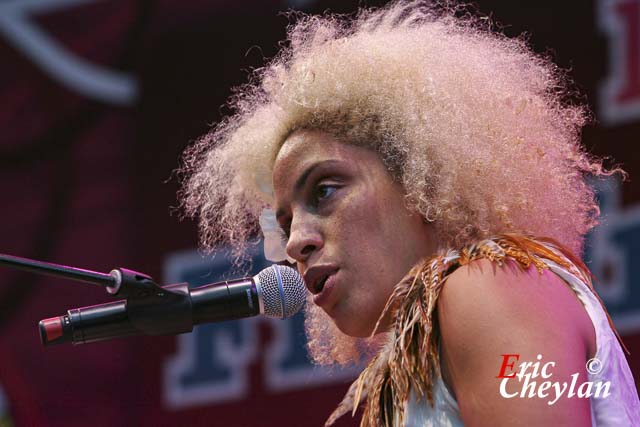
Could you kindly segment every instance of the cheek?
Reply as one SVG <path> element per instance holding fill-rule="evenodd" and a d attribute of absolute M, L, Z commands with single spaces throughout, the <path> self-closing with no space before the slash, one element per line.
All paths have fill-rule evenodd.
<path fill-rule="evenodd" d="M 375 197 L 371 195 L 353 206 L 355 207 L 351 220 L 353 225 L 352 238 L 359 243 L 362 250 L 376 259 L 371 261 L 385 265 L 393 260 L 390 257 L 396 257 L 400 255 L 397 250 L 402 248 L 402 242 L 406 237 L 406 228 L 401 224 L 406 220 L 397 205 L 398 201 L 393 197 Z"/>
<path fill-rule="evenodd" d="M 396 266 L 398 256 L 405 256 L 397 251 L 402 249 L 401 241 L 403 237 L 398 235 L 395 228 L 396 219 L 385 205 L 386 200 L 369 196 L 347 201 L 349 208 L 344 210 L 336 218 L 337 229 L 341 255 L 348 263 L 353 272 L 358 275 L 357 282 L 363 284 L 359 287 L 366 287 L 365 293 L 385 296 L 402 276 L 404 272 L 399 272 Z M 372 288 L 376 290 L 375 294 L 371 292 Z"/>
<path fill-rule="evenodd" d="M 332 229 L 335 233 L 336 253 L 343 264 L 349 286 L 345 289 L 340 303 L 336 306 L 337 312 L 336 320 L 351 334 L 362 336 L 368 335 L 377 321 L 394 287 L 417 260 L 410 244 L 406 244 L 411 237 L 406 234 L 415 233 L 414 218 L 408 216 L 401 203 L 392 197 L 370 197 L 353 197 L 346 201 L 339 213 L 335 215 Z"/>
<path fill-rule="evenodd" d="M 378 254 L 387 251 L 385 242 L 389 220 L 386 216 L 383 204 L 374 198 L 361 195 L 360 197 L 353 197 L 344 201 L 345 208 L 341 210 L 334 218 L 335 223 L 336 237 L 343 248 L 349 251 L 348 256 L 361 258 L 374 257 Z M 371 262 L 379 262 L 380 260 L 372 258 Z"/>
<path fill-rule="evenodd" d="M 404 206 L 404 201 L 399 193 L 390 193 L 387 197 L 366 197 L 358 203 L 353 202 L 349 217 L 344 219 L 342 232 L 344 238 L 343 242 L 349 252 L 345 255 L 350 257 L 359 274 L 365 275 L 368 281 L 366 291 L 370 293 L 370 287 L 375 287 L 386 303 L 386 297 L 414 264 L 431 252 L 427 227 L 419 216 L 410 214 Z"/>

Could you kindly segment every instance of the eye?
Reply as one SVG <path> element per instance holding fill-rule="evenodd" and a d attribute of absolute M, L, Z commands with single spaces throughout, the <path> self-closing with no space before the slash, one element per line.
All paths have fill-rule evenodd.
<path fill-rule="evenodd" d="M 316 206 L 324 200 L 328 199 L 339 188 L 335 185 L 327 184 L 318 184 L 314 190 L 313 197 L 313 201 Z"/>

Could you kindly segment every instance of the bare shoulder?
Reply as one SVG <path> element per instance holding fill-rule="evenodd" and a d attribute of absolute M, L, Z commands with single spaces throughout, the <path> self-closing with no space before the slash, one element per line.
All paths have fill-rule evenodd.
<path fill-rule="evenodd" d="M 572 337 L 587 344 L 592 327 L 586 311 L 568 285 L 553 273 L 547 270 L 539 272 L 533 267 L 523 271 L 512 262 L 501 266 L 488 260 L 481 259 L 459 268 L 448 277 L 439 299 L 438 308 L 440 324 L 445 328 L 449 327 L 458 332 L 467 335 L 470 331 L 495 344 L 502 342 L 506 344 L 525 339 L 529 340 L 537 338 L 535 332 L 545 332 L 545 340 L 555 337 Z M 509 335 L 498 335 L 494 332 L 519 332 L 519 337 Z"/>
<path fill-rule="evenodd" d="M 573 400 L 551 407 L 545 402 L 528 402 L 508 400 L 500 396 L 498 376 L 504 354 L 519 354 L 519 360 L 534 362 L 540 358 L 555 362 L 557 379 L 563 381 L 576 372 L 583 372 L 585 362 L 595 349 L 595 336 L 591 322 L 585 310 L 569 286 L 550 271 L 538 272 L 534 267 L 523 271 L 513 263 L 500 266 L 488 260 L 477 260 L 458 269 L 447 278 L 438 301 L 438 318 L 441 335 L 442 370 L 447 384 L 456 395 L 465 424 L 471 420 L 464 420 L 465 415 L 474 414 L 474 420 L 492 421 L 493 425 L 501 425 L 493 418 L 482 419 L 483 414 L 492 418 L 496 410 L 507 410 L 527 416 L 534 410 L 541 423 L 579 414 L 589 419 L 588 402 Z"/>

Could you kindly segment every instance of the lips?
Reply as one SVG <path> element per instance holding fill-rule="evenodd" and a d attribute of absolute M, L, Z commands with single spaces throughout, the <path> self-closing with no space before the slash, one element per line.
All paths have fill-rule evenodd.
<path fill-rule="evenodd" d="M 317 295 L 323 291 L 328 278 L 335 273 L 339 269 L 335 266 L 331 265 L 321 265 L 317 266 L 314 266 L 310 268 L 304 273 L 303 277 L 308 289 L 312 294 Z"/>
<path fill-rule="evenodd" d="M 330 308 L 329 307 L 332 300 L 331 296 L 336 285 L 336 281 L 337 272 L 329 275 L 326 279 L 318 284 L 322 286 L 318 293 L 314 295 L 313 300 L 314 304 L 321 307 L 331 316 Z"/>

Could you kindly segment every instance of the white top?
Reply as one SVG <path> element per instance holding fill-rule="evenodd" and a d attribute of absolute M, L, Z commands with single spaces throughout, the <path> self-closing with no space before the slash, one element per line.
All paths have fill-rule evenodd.
<path fill-rule="evenodd" d="M 606 397 L 590 397 L 592 426 L 603 427 L 640 426 L 640 403 L 633 377 L 622 349 L 609 324 L 608 319 L 600 303 L 586 284 L 575 275 L 550 260 L 542 259 L 552 271 L 569 284 L 584 306 L 594 326 L 597 350 L 595 356 L 602 364 L 602 370 L 595 374 L 587 370 L 589 381 L 594 383 L 610 381 L 610 395 Z M 463 427 L 457 403 L 440 377 L 435 382 L 433 390 L 434 407 L 431 407 L 427 401 L 416 401 L 414 394 L 406 406 L 405 427 Z"/>

